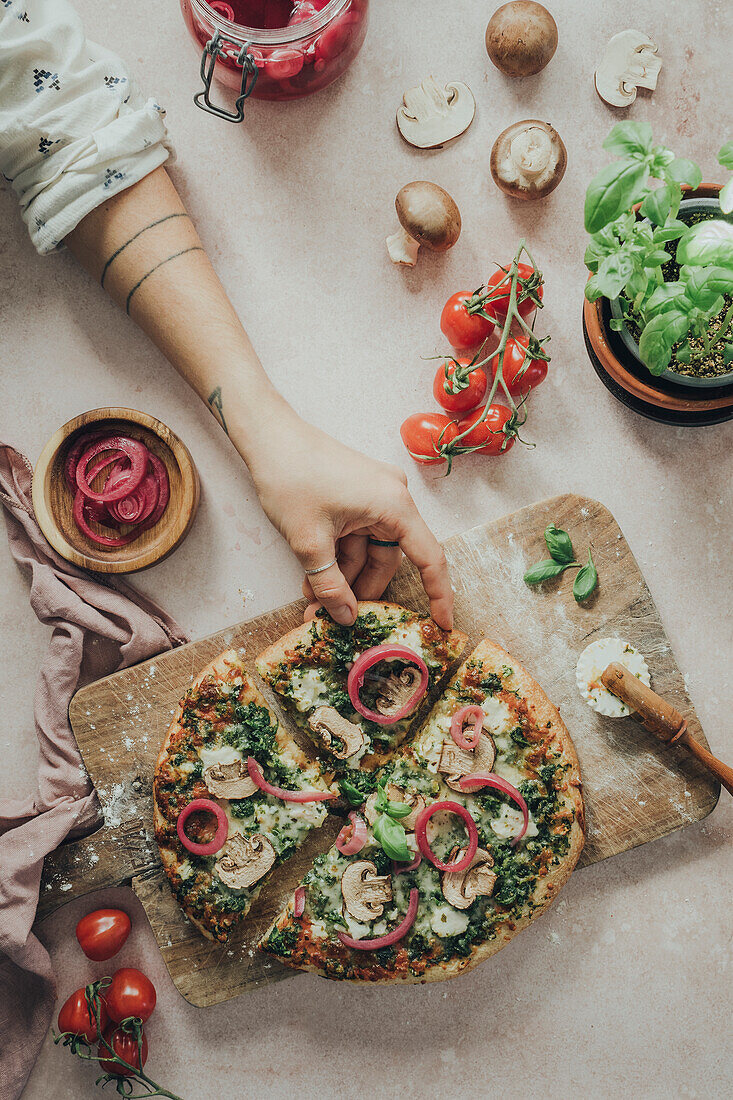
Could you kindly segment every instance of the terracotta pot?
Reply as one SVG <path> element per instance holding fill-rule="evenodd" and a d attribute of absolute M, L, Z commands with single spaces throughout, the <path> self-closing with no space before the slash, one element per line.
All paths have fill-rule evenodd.
<path fill-rule="evenodd" d="M 699 425 L 715 423 L 733 418 L 733 384 L 694 389 L 677 383 L 666 377 L 655 377 L 631 354 L 619 335 L 610 328 L 611 310 L 609 300 L 601 297 L 594 304 L 584 299 L 583 314 L 584 335 L 589 356 L 596 372 L 610 391 L 627 406 L 647 417 L 667 423 Z M 720 185 L 703 183 L 694 191 L 687 190 L 692 197 L 718 197 Z"/>

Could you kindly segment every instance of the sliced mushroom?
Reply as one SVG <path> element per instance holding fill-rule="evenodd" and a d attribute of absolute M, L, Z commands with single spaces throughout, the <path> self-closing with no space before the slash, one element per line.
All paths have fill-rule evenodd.
<path fill-rule="evenodd" d="M 244 799 L 255 793 L 258 788 L 249 775 L 246 764 L 243 760 L 236 760 L 230 763 L 217 763 L 204 768 L 202 776 L 203 780 L 208 790 L 216 797 L 231 799 Z"/>
<path fill-rule="evenodd" d="M 443 873 L 441 881 L 442 892 L 447 902 L 453 907 L 461 910 L 469 908 L 478 896 L 490 896 L 495 888 L 497 876 L 491 869 L 495 863 L 489 851 L 478 848 L 467 869 L 460 871 L 447 871 Z M 455 847 L 448 858 L 450 863 L 458 862 L 465 854 L 466 850 Z"/>
<path fill-rule="evenodd" d="M 444 775 L 446 784 L 455 791 L 461 791 L 459 781 L 463 776 L 475 773 L 491 771 L 496 757 L 496 748 L 492 737 L 483 731 L 475 748 L 471 750 L 462 749 L 451 739 L 443 742 L 438 767 L 438 771 Z"/>
<path fill-rule="evenodd" d="M 416 692 L 421 679 L 421 674 L 418 668 L 412 665 L 408 665 L 398 673 L 391 672 L 384 682 L 382 689 L 375 701 L 375 708 L 378 713 L 387 716 L 398 713 L 409 702 Z"/>
<path fill-rule="evenodd" d="M 490 170 L 495 183 L 503 191 L 512 197 L 531 200 L 544 197 L 553 191 L 563 178 L 567 164 L 567 153 L 563 142 L 556 130 L 548 123 L 535 119 L 527 119 L 513 124 L 504 130 L 495 141 L 491 154 Z"/>
<path fill-rule="evenodd" d="M 402 105 L 397 112 L 397 125 L 404 139 L 416 148 L 437 148 L 465 132 L 474 119 L 476 106 L 474 96 L 466 84 L 458 82 L 451 82 L 442 87 L 431 76 L 418 86 L 405 92 Z"/>
<path fill-rule="evenodd" d="M 609 105 L 617 107 L 627 107 L 635 101 L 638 87 L 655 90 L 662 62 L 658 54 L 658 47 L 648 36 L 636 30 L 628 29 L 613 36 L 608 43 L 603 59 L 595 74 L 595 85 L 598 95 Z"/>
<path fill-rule="evenodd" d="M 364 735 L 361 727 L 344 718 L 335 708 L 327 706 L 320 706 L 315 709 L 308 719 L 308 725 L 326 750 L 339 759 L 347 759 L 357 753 L 362 747 L 364 743 Z M 342 747 L 335 743 L 334 739 L 341 743 Z"/>
<path fill-rule="evenodd" d="M 411 807 L 411 811 L 407 816 L 398 819 L 406 831 L 414 831 L 417 818 L 427 805 L 423 796 L 416 791 L 406 790 L 392 783 L 388 783 L 385 788 L 385 794 L 391 801 L 404 803 Z M 368 822 L 373 826 L 378 815 L 376 808 L 377 791 L 368 796 L 364 808 L 364 812 Z"/>
<path fill-rule="evenodd" d="M 370 922 L 382 916 L 385 905 L 392 901 L 391 876 L 379 876 L 375 864 L 368 860 L 358 860 L 348 866 L 342 874 L 341 885 L 344 908 L 355 920 L 362 922 Z"/>
<path fill-rule="evenodd" d="M 425 181 L 417 181 L 404 186 L 398 194 L 395 203 L 400 229 L 387 239 L 387 248 L 392 262 L 412 266 L 416 263 L 419 246 L 424 245 L 432 250 L 442 252 L 452 247 L 459 238 L 461 230 L 461 216 L 455 201 L 444 189 L 433 183 Z"/>
<path fill-rule="evenodd" d="M 233 889 L 243 889 L 253 886 L 270 870 L 276 859 L 275 849 L 267 838 L 259 833 L 248 836 L 241 833 L 237 833 L 228 839 L 215 864 L 215 870 L 218 876 L 225 885 Z"/>

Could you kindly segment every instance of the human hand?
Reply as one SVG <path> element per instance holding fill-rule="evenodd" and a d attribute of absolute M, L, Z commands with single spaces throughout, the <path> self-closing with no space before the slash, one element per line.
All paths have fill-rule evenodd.
<path fill-rule="evenodd" d="M 364 456 L 301 420 L 283 401 L 275 415 L 264 414 L 255 432 L 248 439 L 245 456 L 265 513 L 288 542 L 305 570 L 318 569 L 336 559 L 333 565 L 304 579 L 303 592 L 310 601 L 305 618 L 312 617 L 318 607 L 323 606 L 334 620 L 346 626 L 354 622 L 358 600 L 378 600 L 400 564 L 402 552 L 417 566 L 430 602 L 431 616 L 443 629 L 453 628 L 453 595 L 444 552 L 419 513 L 407 487 L 407 476 L 397 467 Z M 370 544 L 369 537 L 399 543 L 393 547 Z"/>

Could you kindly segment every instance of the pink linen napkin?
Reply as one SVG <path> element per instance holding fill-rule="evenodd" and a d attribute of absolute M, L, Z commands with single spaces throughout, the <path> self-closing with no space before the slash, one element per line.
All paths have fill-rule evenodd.
<path fill-rule="evenodd" d="M 77 688 L 115 670 L 126 667 L 187 641 L 185 634 L 162 610 L 122 580 L 96 577 L 64 561 L 45 540 L 35 520 L 31 500 L 31 467 L 26 458 L 9 446 L 0 443 L 0 501 L 4 509 L 11 553 L 20 566 L 31 572 L 30 603 L 40 621 L 53 627 L 50 645 L 35 693 L 34 711 L 39 750 L 37 793 L 24 799 L 0 801 L 0 1098 L 14 1100 L 20 1095 L 50 1026 L 55 999 L 55 986 L 49 954 L 32 932 L 44 857 L 66 839 L 84 835 L 100 824 L 102 816 L 97 796 L 87 776 L 68 719 L 68 704 Z"/>

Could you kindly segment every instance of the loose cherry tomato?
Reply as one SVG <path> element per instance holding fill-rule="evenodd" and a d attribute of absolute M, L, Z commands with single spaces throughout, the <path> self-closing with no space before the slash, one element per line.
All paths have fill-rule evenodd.
<path fill-rule="evenodd" d="M 457 361 L 459 373 L 463 375 L 463 368 L 470 368 L 472 362 L 467 359 L 459 359 L 455 361 L 447 360 L 438 368 L 434 381 L 433 392 L 437 403 L 449 413 L 463 413 L 475 408 L 481 402 L 486 390 L 486 377 L 481 369 L 468 370 L 462 381 L 468 384 L 458 390 L 455 380 Z"/>
<path fill-rule="evenodd" d="M 143 1068 L 147 1060 L 148 1054 L 148 1043 L 144 1031 L 141 1032 L 141 1046 L 139 1047 L 135 1035 L 128 1033 L 110 1023 L 103 1031 L 103 1037 L 110 1045 L 115 1054 L 134 1068 L 129 1069 L 114 1062 L 111 1053 L 100 1043 L 98 1050 L 98 1061 L 103 1072 L 122 1077 L 132 1076 L 135 1071 Z"/>
<path fill-rule="evenodd" d="M 514 444 L 514 437 L 505 435 L 503 429 L 513 413 L 509 408 L 499 404 L 491 404 L 485 420 L 481 420 L 483 409 L 474 411 L 461 419 L 458 424 L 458 436 L 467 430 L 468 434 L 459 440 L 458 447 L 478 447 L 476 453 L 498 455 L 506 453 Z"/>
<path fill-rule="evenodd" d="M 456 424 L 445 415 L 438 413 L 417 413 L 407 418 L 401 426 L 400 433 L 404 444 L 413 459 L 420 464 L 429 465 L 446 461 L 435 453 L 435 448 L 450 442 L 456 436 Z"/>
<path fill-rule="evenodd" d="M 548 362 L 540 359 L 530 359 L 525 371 L 520 376 L 525 360 L 527 344 L 517 339 L 509 338 L 502 357 L 503 377 L 512 396 L 525 396 L 534 389 L 546 378 L 548 371 Z M 497 373 L 500 355 L 496 354 L 491 361 L 491 370 L 494 378 Z"/>
<path fill-rule="evenodd" d="M 85 988 L 81 987 L 71 994 L 60 1009 L 58 1017 L 58 1027 L 60 1032 L 69 1033 L 80 1036 L 90 1045 L 99 1038 L 96 1020 L 89 1011 L 86 1000 Z M 103 1000 L 100 1004 L 100 1020 L 103 1031 L 108 1024 L 108 1014 Z"/>
<path fill-rule="evenodd" d="M 119 951 L 128 938 L 131 928 L 130 917 L 123 911 L 115 909 L 101 909 L 92 912 L 81 918 L 76 927 L 76 936 L 85 955 L 93 961 L 101 961 L 110 959 Z"/>
<path fill-rule="evenodd" d="M 487 290 L 492 290 L 506 286 L 507 290 L 506 294 L 486 303 L 484 311 L 502 321 L 506 318 L 510 302 L 511 281 L 510 274 L 506 271 L 499 269 L 487 280 Z M 519 282 L 517 288 L 518 311 L 525 320 L 535 312 L 536 307 L 534 302 L 530 297 L 519 303 L 522 291 Z M 527 279 L 532 275 L 534 270 L 530 264 L 518 263 L 518 278 Z M 541 284 L 536 290 L 538 297 L 543 299 L 543 287 Z M 510 271 L 510 264 L 505 265 Z"/>
<path fill-rule="evenodd" d="M 120 968 L 113 974 L 111 983 L 104 995 L 105 1002 L 110 1019 L 118 1023 L 129 1017 L 138 1017 L 144 1024 L 151 1016 L 156 1004 L 156 993 L 152 982 L 140 971 L 134 968 Z"/>
<path fill-rule="evenodd" d="M 452 346 L 457 349 L 464 349 L 476 347 L 484 341 L 493 331 L 494 327 L 493 321 L 479 314 L 469 314 L 465 303 L 473 297 L 472 292 L 458 292 L 448 299 L 442 311 L 440 322 L 441 330 Z"/>

